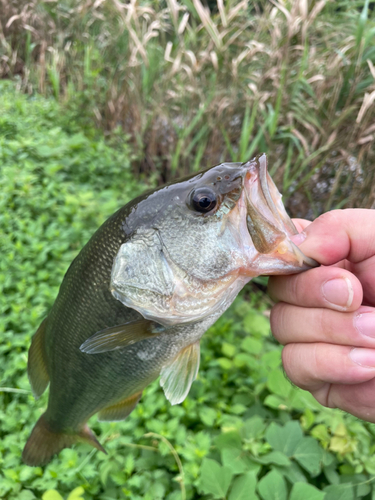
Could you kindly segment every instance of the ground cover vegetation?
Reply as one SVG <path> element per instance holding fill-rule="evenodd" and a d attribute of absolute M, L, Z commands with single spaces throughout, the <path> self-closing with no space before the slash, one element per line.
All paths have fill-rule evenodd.
<path fill-rule="evenodd" d="M 90 423 L 108 452 L 108 457 L 83 444 L 63 451 L 47 466 L 32 468 L 21 463 L 21 451 L 33 425 L 46 406 L 46 395 L 36 402 L 32 396 L 26 374 L 27 352 L 32 335 L 54 301 L 61 280 L 71 261 L 96 228 L 118 207 L 144 189 L 131 172 L 131 152 L 124 142 L 107 142 L 92 128 L 78 126 L 54 99 L 20 94 L 11 82 L 0 82 L 0 233 L 1 243 L 0 282 L 0 498 L 6 500 L 46 500 L 189 499 L 268 500 L 343 499 L 374 498 L 375 451 L 375 426 L 340 412 L 323 408 L 307 393 L 292 387 L 282 374 L 280 348 L 270 335 L 267 314 L 270 305 L 262 294 L 249 286 L 231 308 L 203 337 L 200 375 L 183 405 L 170 406 L 157 382 L 146 389 L 141 403 L 123 423 L 97 423 L 94 416 Z"/>
<path fill-rule="evenodd" d="M 73 106 L 81 119 L 93 120 L 108 133 L 119 128 L 129 134 L 136 156 L 131 166 L 137 176 L 141 172 L 155 175 L 161 183 L 171 178 L 224 160 L 243 161 L 259 151 L 269 153 L 272 174 L 290 197 L 288 209 L 295 215 L 310 217 L 336 206 L 372 206 L 374 198 L 375 126 L 375 45 L 374 2 L 359 0 L 257 0 L 209 0 L 208 7 L 199 0 L 130 1 L 125 3 L 118 0 L 75 2 L 71 0 L 48 1 L 0 0 L 0 76 L 19 78 L 19 87 L 30 93 L 36 91 L 53 96 L 67 107 Z"/>
<path fill-rule="evenodd" d="M 0 83 L 0 498 L 6 500 L 59 500 L 176 499 L 347 500 L 375 498 L 375 427 L 338 411 L 322 408 L 310 395 L 291 386 L 282 373 L 279 347 L 269 334 L 269 300 L 250 286 L 203 338 L 200 374 L 184 404 L 171 407 L 156 382 L 146 389 L 141 402 L 127 420 L 116 424 L 89 422 L 108 452 L 108 457 L 84 445 L 62 451 L 47 467 L 30 468 L 20 462 L 21 451 L 32 426 L 46 406 L 46 394 L 35 403 L 26 375 L 27 350 L 33 333 L 54 302 L 61 279 L 75 255 L 105 218 L 144 189 L 183 173 L 225 160 L 241 161 L 262 150 L 269 154 L 271 170 L 294 215 L 313 215 L 335 206 L 372 206 L 375 79 L 374 18 L 368 1 L 211 2 L 208 10 L 197 0 L 157 2 L 25 2 L 0 0 L 0 35 L 1 75 L 8 80 Z"/>

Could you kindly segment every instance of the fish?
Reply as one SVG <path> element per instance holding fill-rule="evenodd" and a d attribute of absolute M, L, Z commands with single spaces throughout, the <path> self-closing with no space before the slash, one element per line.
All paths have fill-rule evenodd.
<path fill-rule="evenodd" d="M 146 386 L 159 377 L 166 397 L 172 405 L 180 403 L 185 399 L 198 372 L 200 355 L 200 338 L 232 303 L 245 284 L 258 275 L 287 274 L 302 272 L 318 265 L 316 261 L 304 255 L 290 238 L 298 232 L 287 214 L 278 191 L 267 170 L 267 156 L 262 154 L 244 163 L 223 163 L 141 195 L 117 211 L 98 229 L 71 264 L 62 282 L 56 301 L 32 338 L 28 356 L 28 375 L 35 398 L 39 398 L 49 385 L 48 407 L 33 428 L 22 453 L 23 462 L 33 467 L 45 465 L 61 450 L 78 442 L 86 442 L 105 453 L 105 449 L 86 423 L 96 413 L 100 421 L 120 421 L 126 418 L 137 405 Z"/>

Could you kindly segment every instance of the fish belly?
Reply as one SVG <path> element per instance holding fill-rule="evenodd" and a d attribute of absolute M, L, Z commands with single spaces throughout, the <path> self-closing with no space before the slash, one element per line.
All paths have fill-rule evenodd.
<path fill-rule="evenodd" d="M 54 373 L 59 376 L 51 377 L 50 396 L 46 417 L 56 431 L 80 428 L 91 416 L 100 411 L 140 392 L 160 375 L 162 368 L 172 362 L 181 350 L 193 343 L 199 341 L 204 332 L 216 319 L 216 315 L 199 323 L 174 327 L 157 337 L 144 340 L 125 348 L 99 354 L 91 354 L 80 353 L 75 365 L 70 364 L 67 368 L 68 372 L 63 369 L 64 363 L 61 359 L 61 369 L 55 369 Z"/>

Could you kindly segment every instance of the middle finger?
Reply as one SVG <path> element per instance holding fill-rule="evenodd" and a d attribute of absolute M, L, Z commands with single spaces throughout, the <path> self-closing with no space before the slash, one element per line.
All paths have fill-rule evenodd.
<path fill-rule="evenodd" d="M 375 348 L 375 309 L 367 306 L 361 306 L 357 311 L 350 313 L 340 312 L 324 308 L 305 308 L 281 302 L 273 307 L 271 311 L 271 329 L 274 336 L 281 344 L 286 345 L 290 343 L 312 343 L 321 342 L 342 345 Z"/>

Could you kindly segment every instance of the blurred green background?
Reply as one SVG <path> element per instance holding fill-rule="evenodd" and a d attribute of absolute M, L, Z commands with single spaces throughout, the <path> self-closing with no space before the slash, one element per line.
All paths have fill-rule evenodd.
<path fill-rule="evenodd" d="M 350 0 L 217 1 L 185 0 L 149 1 L 89 0 L 85 2 L 0 0 L 0 362 L 0 499 L 13 500 L 221 499 L 232 500 L 334 500 L 375 499 L 375 427 L 339 411 L 322 408 L 309 394 L 289 385 L 281 369 L 280 348 L 270 335 L 268 316 L 271 302 L 255 285 L 249 285 L 229 310 L 203 337 L 201 371 L 184 404 L 171 407 L 156 382 L 146 389 L 140 405 L 122 423 L 90 423 L 109 453 L 107 457 L 83 444 L 61 452 L 48 466 L 33 468 L 23 465 L 19 457 L 29 432 L 46 405 L 46 395 L 36 402 L 31 394 L 26 372 L 27 352 L 33 333 L 52 305 L 66 269 L 95 229 L 115 210 L 145 189 L 222 161 L 246 161 L 259 152 L 267 152 L 271 174 L 284 195 L 285 204 L 292 215 L 312 218 L 329 209 L 344 207 L 373 207 L 375 164 L 375 2 Z"/>

